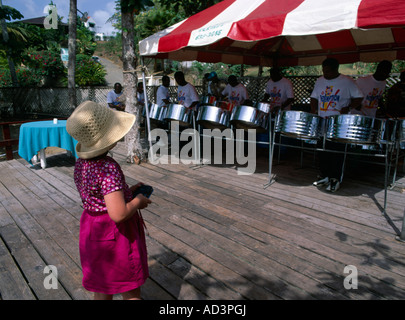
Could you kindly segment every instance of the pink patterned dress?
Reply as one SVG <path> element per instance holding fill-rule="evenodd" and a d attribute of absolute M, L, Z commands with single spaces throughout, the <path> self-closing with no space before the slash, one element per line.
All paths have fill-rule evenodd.
<path fill-rule="evenodd" d="M 110 157 L 105 156 L 88 160 L 78 159 L 75 166 L 74 179 L 82 200 L 84 209 L 80 222 L 80 238 L 79 242 L 80 254 L 83 276 L 83 287 L 89 291 L 110 294 L 123 293 L 139 287 L 143 284 L 149 275 L 147 261 L 147 254 L 143 221 L 139 214 L 135 214 L 129 219 L 117 225 L 108 215 L 104 199 L 105 195 L 114 191 L 123 190 L 126 203 L 132 199 L 131 191 L 125 181 L 124 175 L 118 163 Z"/>

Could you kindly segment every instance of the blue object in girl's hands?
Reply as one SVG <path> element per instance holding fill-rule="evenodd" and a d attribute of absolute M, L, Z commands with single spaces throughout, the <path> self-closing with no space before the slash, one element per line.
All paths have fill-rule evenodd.
<path fill-rule="evenodd" d="M 147 185 L 142 185 L 136 189 L 133 193 L 133 198 L 135 198 L 138 194 L 142 194 L 146 197 L 149 198 L 151 195 L 153 191 L 153 188 L 151 186 Z"/>

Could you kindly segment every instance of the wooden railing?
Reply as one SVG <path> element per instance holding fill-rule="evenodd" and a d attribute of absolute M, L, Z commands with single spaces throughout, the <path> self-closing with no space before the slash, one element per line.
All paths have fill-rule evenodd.
<path fill-rule="evenodd" d="M 17 139 L 11 139 L 11 136 L 10 125 L 16 125 L 28 122 L 30 122 L 30 120 L 26 121 L 20 121 L 4 122 L 0 123 L 0 124 L 2 131 L 3 140 L 0 141 L 0 147 L 5 147 L 5 151 L 6 157 L 7 160 L 11 160 L 14 158 L 13 155 L 13 147 L 14 145 L 18 145 L 19 140 Z"/>

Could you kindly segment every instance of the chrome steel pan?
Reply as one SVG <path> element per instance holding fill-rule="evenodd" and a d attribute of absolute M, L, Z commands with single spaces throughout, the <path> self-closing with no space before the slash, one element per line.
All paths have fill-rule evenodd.
<path fill-rule="evenodd" d="M 204 127 L 210 129 L 218 128 L 219 129 L 224 129 L 229 127 L 229 123 L 230 115 L 229 111 L 220 108 L 215 106 L 200 106 L 197 117 L 197 122 Z"/>
<path fill-rule="evenodd" d="M 155 121 L 160 122 L 164 121 L 164 118 L 167 110 L 166 106 L 160 106 L 157 104 L 153 104 L 149 105 L 149 117 L 150 119 Z M 144 108 L 144 115 L 146 112 L 146 108 Z"/>
<path fill-rule="evenodd" d="M 232 105 L 227 101 L 216 101 L 215 106 L 216 106 L 225 110 L 231 111 L 232 109 Z"/>
<path fill-rule="evenodd" d="M 301 111 L 282 111 L 277 114 L 275 122 L 275 131 L 283 134 L 284 135 L 300 139 L 308 140 L 313 140 L 320 139 L 323 135 L 323 123 L 322 118 L 316 115 Z"/>
<path fill-rule="evenodd" d="M 192 111 L 186 107 L 182 105 L 176 104 L 170 104 L 168 105 L 166 114 L 164 115 L 164 119 L 170 121 L 179 121 L 179 125 L 182 126 L 191 126 L 192 122 Z"/>
<path fill-rule="evenodd" d="M 245 129 L 258 129 L 262 132 L 268 128 L 268 114 L 262 112 L 255 107 L 242 105 L 243 106 L 237 106 L 233 108 L 230 118 L 230 123 L 234 125 L 236 128 Z"/>
<path fill-rule="evenodd" d="M 404 142 L 405 140 L 405 118 L 401 118 L 396 121 L 398 121 L 397 126 L 399 131 L 398 137 L 399 135 L 399 140 L 400 142 Z"/>
<path fill-rule="evenodd" d="M 391 144 L 395 143 L 398 139 L 400 134 L 400 127 L 401 125 L 399 120 L 393 119 L 387 119 L 384 121 L 383 119 L 383 126 L 382 130 L 380 143 L 385 144 Z"/>
<path fill-rule="evenodd" d="M 341 115 L 331 116 L 327 118 L 326 138 L 332 140 L 343 143 L 362 144 L 374 144 L 380 142 L 384 124 L 384 120 L 353 114 Z"/>
<path fill-rule="evenodd" d="M 258 110 L 267 114 L 270 113 L 271 109 L 271 104 L 267 102 L 257 102 L 255 106 Z"/>
<path fill-rule="evenodd" d="M 201 105 L 215 105 L 216 101 L 216 97 L 214 96 L 205 96 L 201 97 L 200 101 Z"/>

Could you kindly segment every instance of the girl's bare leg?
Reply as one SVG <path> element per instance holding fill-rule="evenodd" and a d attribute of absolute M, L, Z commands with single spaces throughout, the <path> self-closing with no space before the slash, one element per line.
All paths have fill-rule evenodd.
<path fill-rule="evenodd" d="M 96 293 L 95 291 L 94 296 L 94 300 L 113 300 L 113 295 L 106 294 L 102 293 Z"/>
<path fill-rule="evenodd" d="M 122 293 L 123 300 L 141 300 L 141 292 L 140 287 L 139 287 L 135 289 L 124 293 Z"/>

